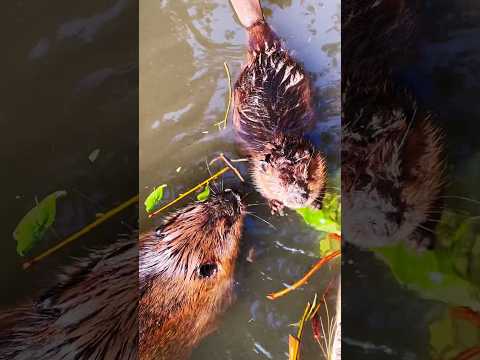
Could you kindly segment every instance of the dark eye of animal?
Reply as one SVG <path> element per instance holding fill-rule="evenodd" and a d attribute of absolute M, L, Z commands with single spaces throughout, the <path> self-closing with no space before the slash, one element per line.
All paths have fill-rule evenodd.
<path fill-rule="evenodd" d="M 358 181 L 359 186 L 363 186 L 362 187 L 367 185 L 371 182 L 372 178 L 371 176 L 366 174 L 363 174 L 359 176 Z"/>
<path fill-rule="evenodd" d="M 267 154 L 265 157 L 265 162 L 270 162 L 271 158 L 271 154 Z"/>
<path fill-rule="evenodd" d="M 198 270 L 198 275 L 199 273 L 200 278 L 209 278 L 215 275 L 217 275 L 216 274 L 218 270 L 217 264 L 213 263 L 211 263 L 201 264 Z"/>

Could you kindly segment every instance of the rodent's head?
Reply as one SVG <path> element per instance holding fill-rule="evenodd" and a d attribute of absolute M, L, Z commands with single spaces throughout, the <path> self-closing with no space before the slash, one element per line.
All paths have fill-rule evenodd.
<path fill-rule="evenodd" d="M 361 133 L 345 127 L 342 142 L 342 211 L 345 215 L 342 226 L 346 241 L 365 247 L 380 246 L 394 243 L 401 240 L 408 241 L 440 210 L 436 208 L 444 181 L 443 176 L 442 142 L 439 131 L 433 127 L 428 117 L 418 117 L 408 122 L 401 113 L 394 113 L 398 118 L 391 122 L 392 126 L 377 127 L 370 138 L 359 134 L 366 134 L 367 130 L 363 129 Z"/>
<path fill-rule="evenodd" d="M 257 189 L 266 199 L 278 201 L 287 207 L 294 209 L 310 206 L 319 196 L 325 185 L 325 164 L 323 158 L 310 142 L 302 137 L 292 136 L 277 136 L 265 146 L 263 150 L 253 156 L 253 175 Z"/>
<path fill-rule="evenodd" d="M 212 194 L 206 202 L 197 202 L 169 216 L 164 222 L 148 239 L 148 244 L 141 248 L 140 267 L 140 278 L 149 279 L 160 276 L 164 279 L 172 279 L 176 281 L 189 281 L 188 287 L 207 286 L 217 278 L 231 275 L 232 270 L 237 253 L 246 208 L 238 194 L 228 189 L 219 194 Z"/>

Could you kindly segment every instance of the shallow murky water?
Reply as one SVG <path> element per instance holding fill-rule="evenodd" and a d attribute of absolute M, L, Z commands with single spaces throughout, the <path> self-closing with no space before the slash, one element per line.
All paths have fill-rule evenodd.
<path fill-rule="evenodd" d="M 168 184 L 167 199 L 171 199 L 209 176 L 204 162 L 213 158 L 220 152 L 225 152 L 233 158 L 238 157 L 231 126 L 219 132 L 213 124 L 222 120 L 226 105 L 227 83 L 223 62 L 229 65 L 234 80 L 237 76 L 245 55 L 246 34 L 235 18 L 228 1 L 174 1 L 142 0 L 140 7 L 140 192 L 142 201 L 157 185 Z M 266 299 L 266 294 L 278 290 L 300 278 L 318 259 L 318 234 L 308 228 L 296 214 L 290 212 L 287 218 L 271 217 L 263 204 L 254 208 L 257 215 L 269 221 L 276 229 L 253 217 L 247 218 L 241 253 L 237 265 L 237 300 L 221 321 L 219 330 L 204 341 L 194 352 L 192 359 L 283 359 L 288 357 L 288 334 L 294 334 L 297 330 L 289 325 L 298 322 L 307 302 L 312 300 L 315 292 L 321 293 L 336 271 L 323 269 L 306 287 L 274 302 Z M 327 153 L 331 177 L 338 172 L 339 136 L 340 22 L 340 3 L 336 1 L 263 1 L 267 19 L 314 77 L 317 95 L 318 125 L 312 137 L 321 150 Z M 307 328 L 304 359 L 319 359 L 320 350 Z M 141 229 L 146 230 L 159 223 L 160 219 L 148 220 L 141 206 Z M 239 187 L 238 180 L 227 174 L 224 186 Z M 250 204 L 264 201 L 254 192 L 247 198 Z M 252 247 L 256 256 L 252 264 L 245 259 Z M 246 167 L 241 167 L 242 173 L 247 174 Z M 253 189 L 241 187 L 247 192 Z"/>

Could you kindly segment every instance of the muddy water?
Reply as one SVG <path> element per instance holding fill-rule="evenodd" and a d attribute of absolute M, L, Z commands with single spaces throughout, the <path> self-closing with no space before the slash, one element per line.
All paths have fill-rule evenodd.
<path fill-rule="evenodd" d="M 142 201 L 154 187 L 163 184 L 168 184 L 167 201 L 209 176 L 204 161 L 212 159 L 218 152 L 225 152 L 234 159 L 237 155 L 232 128 L 220 131 L 213 124 L 222 120 L 226 104 L 227 81 L 223 63 L 228 63 L 234 80 L 237 76 L 245 54 L 246 35 L 235 18 L 228 1 L 174 1 L 142 0 L 140 4 L 140 196 Z M 283 359 L 288 357 L 288 334 L 297 332 L 295 328 L 288 326 L 299 320 L 307 301 L 312 300 L 315 292 L 321 292 L 335 273 L 334 269 L 326 269 L 317 275 L 305 288 L 274 302 L 267 300 L 264 295 L 279 289 L 301 277 L 318 258 L 318 234 L 307 228 L 295 214 L 290 212 L 286 218 L 270 217 L 265 205 L 252 206 L 256 214 L 272 224 L 276 230 L 254 217 L 248 217 L 236 277 L 237 300 L 220 324 L 219 330 L 204 341 L 194 352 L 192 359 Z M 338 173 L 339 147 L 340 3 L 336 1 L 307 1 L 263 1 L 268 20 L 305 65 L 315 80 L 318 125 L 311 138 L 327 155 L 332 179 Z M 303 359 L 320 359 L 320 349 L 313 341 L 310 329 L 306 330 Z M 159 223 L 160 219 L 148 220 L 141 206 L 141 229 L 146 230 Z M 223 186 L 239 188 L 239 181 L 231 175 L 226 175 Z M 243 185 L 242 190 L 253 192 L 248 198 L 250 204 L 263 202 L 251 188 Z M 253 250 L 253 263 L 245 260 Z M 241 171 L 248 174 L 244 166 Z"/>

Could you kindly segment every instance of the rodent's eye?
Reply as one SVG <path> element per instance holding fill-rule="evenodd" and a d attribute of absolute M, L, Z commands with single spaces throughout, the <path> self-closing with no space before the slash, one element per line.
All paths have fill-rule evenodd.
<path fill-rule="evenodd" d="M 267 154 L 265 157 L 265 162 L 270 162 L 271 158 L 271 154 Z"/>
<path fill-rule="evenodd" d="M 269 165 L 268 162 L 264 161 L 260 161 L 260 167 L 262 171 L 266 172 L 267 170 L 267 166 Z"/>
<path fill-rule="evenodd" d="M 358 182 L 360 186 L 365 186 L 371 182 L 372 178 L 371 176 L 366 174 L 359 175 Z"/>
<path fill-rule="evenodd" d="M 200 265 L 200 267 L 198 269 L 198 274 L 200 278 L 209 278 L 213 276 L 218 272 L 218 268 L 217 264 L 213 263 L 207 263 Z"/>

